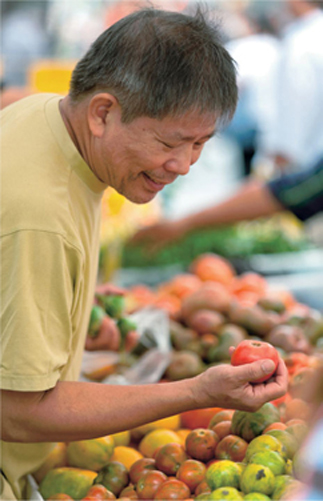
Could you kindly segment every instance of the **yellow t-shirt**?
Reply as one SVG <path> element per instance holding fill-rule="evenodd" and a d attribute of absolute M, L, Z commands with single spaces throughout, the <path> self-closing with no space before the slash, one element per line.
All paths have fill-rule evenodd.
<path fill-rule="evenodd" d="M 106 186 L 98 180 L 80 155 L 73 143 L 62 120 L 58 107 L 61 96 L 50 94 L 38 94 L 22 100 L 4 109 L 1 115 L 2 146 L 1 150 L 1 354 L 0 385 L 2 389 L 21 391 L 42 391 L 52 388 L 60 380 L 78 380 L 81 361 L 97 275 L 102 194 Z M 53 444 L 25 444 L 1 442 L 1 468 L 14 494 L 19 499 L 25 497 L 26 474 L 38 470 Z M 5 486 L 4 495 L 8 496 L 9 485 Z"/>

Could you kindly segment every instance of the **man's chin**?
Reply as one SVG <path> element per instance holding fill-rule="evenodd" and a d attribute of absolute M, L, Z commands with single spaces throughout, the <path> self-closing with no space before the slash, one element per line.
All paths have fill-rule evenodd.
<path fill-rule="evenodd" d="M 132 193 L 128 193 L 122 194 L 131 202 L 137 204 L 144 204 L 148 203 L 154 199 L 156 197 L 157 193 L 148 192 L 140 193 L 136 193 L 130 192 Z"/>

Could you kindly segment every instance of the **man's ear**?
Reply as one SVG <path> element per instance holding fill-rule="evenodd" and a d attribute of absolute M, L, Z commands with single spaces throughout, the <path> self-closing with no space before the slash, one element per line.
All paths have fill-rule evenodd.
<path fill-rule="evenodd" d="M 119 109 L 119 104 L 117 99 L 112 94 L 103 92 L 94 95 L 91 99 L 88 106 L 88 119 L 89 127 L 93 135 L 97 137 L 101 137 L 104 133 L 109 115 Z"/>

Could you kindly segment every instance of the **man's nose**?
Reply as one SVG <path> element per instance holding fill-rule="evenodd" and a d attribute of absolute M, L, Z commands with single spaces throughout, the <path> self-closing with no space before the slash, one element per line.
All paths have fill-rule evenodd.
<path fill-rule="evenodd" d="M 191 147 L 177 153 L 174 157 L 168 160 L 165 165 L 165 169 L 178 175 L 184 175 L 188 174 L 191 165 L 193 165 L 198 159 L 200 155 L 200 151 L 196 151 Z"/>

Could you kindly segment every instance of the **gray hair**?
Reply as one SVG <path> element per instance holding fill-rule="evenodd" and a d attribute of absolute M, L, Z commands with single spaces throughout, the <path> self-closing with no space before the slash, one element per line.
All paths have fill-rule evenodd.
<path fill-rule="evenodd" d="M 236 64 L 222 44 L 219 27 L 207 19 L 199 6 L 194 15 L 170 12 L 152 8 L 141 9 L 123 18 L 101 34 L 78 63 L 73 71 L 69 95 L 74 103 L 92 93 L 101 92 L 109 92 L 117 98 L 122 110 L 122 121 L 128 123 L 140 116 L 161 119 L 169 115 L 180 116 L 189 111 L 217 114 L 219 122 L 224 124 L 232 118 L 237 104 Z"/>

